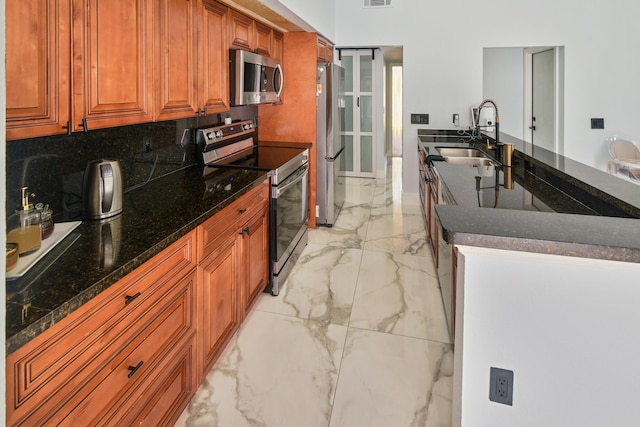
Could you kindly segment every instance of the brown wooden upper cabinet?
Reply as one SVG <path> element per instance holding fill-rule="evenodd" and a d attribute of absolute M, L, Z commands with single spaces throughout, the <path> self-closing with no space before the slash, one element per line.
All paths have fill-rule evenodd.
<path fill-rule="evenodd" d="M 254 50 L 256 45 L 255 26 L 255 21 L 251 18 L 241 13 L 234 10 L 230 10 L 229 19 L 229 48 L 234 49 L 241 49 L 250 51 Z"/>
<path fill-rule="evenodd" d="M 284 58 L 284 36 L 281 32 L 274 30 L 273 32 L 273 36 L 271 56 L 276 59 L 282 62 Z"/>
<path fill-rule="evenodd" d="M 211 0 L 158 0 L 159 5 L 156 20 L 156 54 L 154 63 L 156 71 L 156 120 L 173 119 L 201 114 L 229 111 L 227 28 L 228 7 Z"/>
<path fill-rule="evenodd" d="M 114 2 L 108 2 L 96 0 L 73 0 L 73 129 L 77 131 L 89 129 L 110 127 L 149 121 L 153 120 L 153 100 L 152 96 L 153 78 L 152 0 L 134 0 Z"/>
<path fill-rule="evenodd" d="M 215 0 L 130 0 L 113 2 L 94 0 L 23 0 L 6 2 L 6 73 L 7 87 L 6 108 L 7 140 L 13 140 L 177 118 L 228 111 L 230 107 L 228 70 L 229 48 L 254 51 L 283 60 L 283 34 Z"/>
<path fill-rule="evenodd" d="M 246 50 L 266 56 L 282 59 L 283 47 L 283 34 L 267 25 L 237 11 L 231 9 L 229 20 L 229 48 Z"/>
<path fill-rule="evenodd" d="M 334 45 L 328 40 L 318 35 L 317 49 L 317 53 L 318 61 L 333 62 L 333 55 Z"/>
<path fill-rule="evenodd" d="M 70 0 L 63 0 L 55 2 L 47 0 L 24 0 L 6 2 L 6 139 L 11 140 L 65 133 L 70 119 L 70 25 L 71 13 Z"/>

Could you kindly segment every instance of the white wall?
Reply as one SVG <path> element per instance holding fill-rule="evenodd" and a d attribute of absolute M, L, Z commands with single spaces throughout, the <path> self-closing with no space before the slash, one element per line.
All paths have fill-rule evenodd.
<path fill-rule="evenodd" d="M 362 9 L 362 0 L 335 0 L 335 43 L 342 46 L 374 46 L 400 45 L 404 47 L 404 192 L 417 193 L 416 125 L 410 125 L 410 113 L 430 113 L 430 128 L 450 128 L 452 113 L 460 113 L 462 127 L 469 125 L 469 107 L 482 101 L 482 48 L 488 47 L 533 46 L 565 46 L 565 155 L 589 165 L 599 165 L 608 154 L 603 140 L 616 132 L 640 137 L 640 79 L 636 78 L 640 65 L 640 52 L 638 48 L 637 19 L 640 14 L 640 2 L 625 0 L 598 1 L 585 3 L 578 0 L 539 0 L 535 4 L 502 0 L 443 2 L 428 2 L 421 0 L 396 0 L 390 8 Z M 319 8 L 329 7 L 326 3 L 307 0 L 282 0 L 295 12 L 305 19 L 312 19 L 316 10 L 310 6 L 316 2 Z M 589 129 L 591 117 L 605 117 L 605 130 Z"/>
<path fill-rule="evenodd" d="M 456 323 L 462 330 L 457 329 L 454 378 L 454 426 L 587 426 L 622 426 L 637 425 L 640 418 L 638 399 L 640 395 L 640 343 L 637 332 L 640 321 L 640 287 L 638 283 L 640 265 L 636 264 L 466 247 L 460 247 L 459 258 L 464 264 L 462 273 L 463 288 L 458 287 Z M 514 371 L 513 407 L 489 401 L 489 378 L 490 366 Z"/>
<path fill-rule="evenodd" d="M 518 138 L 523 139 L 524 114 L 523 110 L 524 100 L 524 48 L 520 47 L 513 48 L 484 48 L 483 53 L 483 95 L 494 100 L 498 103 L 500 119 L 500 131 Z"/>
<path fill-rule="evenodd" d="M 335 6 L 333 1 L 301 0 L 280 0 L 281 3 L 301 18 L 311 25 L 324 36 L 335 42 Z M 277 0 L 262 0 L 262 3 L 266 4 Z"/>

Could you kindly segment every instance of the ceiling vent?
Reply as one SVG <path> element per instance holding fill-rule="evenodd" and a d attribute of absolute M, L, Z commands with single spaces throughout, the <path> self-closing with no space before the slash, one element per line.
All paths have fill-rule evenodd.
<path fill-rule="evenodd" d="M 364 0 L 364 8 L 371 8 L 386 7 L 390 7 L 391 5 L 391 0 Z"/>

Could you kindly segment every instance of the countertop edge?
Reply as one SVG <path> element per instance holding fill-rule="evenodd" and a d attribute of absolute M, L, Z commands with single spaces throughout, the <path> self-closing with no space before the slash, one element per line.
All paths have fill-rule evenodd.
<path fill-rule="evenodd" d="M 523 212 L 503 210 L 483 211 L 482 208 L 470 209 L 453 205 L 437 205 L 436 213 L 441 223 L 443 237 L 448 244 L 461 245 L 526 252 L 636 263 L 640 263 L 640 232 L 633 231 L 640 223 L 639 219 L 618 218 L 537 212 Z M 492 230 L 494 226 L 500 228 Z"/>
<path fill-rule="evenodd" d="M 559 242 L 526 238 L 497 236 L 452 232 L 451 242 L 456 245 L 471 246 L 511 251 L 563 256 L 631 263 L 640 263 L 640 249 L 578 243 Z"/>

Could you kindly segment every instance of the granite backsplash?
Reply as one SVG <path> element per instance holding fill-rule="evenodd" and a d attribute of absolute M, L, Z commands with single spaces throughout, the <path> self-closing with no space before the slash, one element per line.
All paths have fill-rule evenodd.
<path fill-rule="evenodd" d="M 5 208 L 8 216 L 13 213 L 20 200 L 20 188 L 26 186 L 35 194 L 34 203 L 48 204 L 54 210 L 54 218 L 63 217 L 67 220 L 80 217 L 81 211 L 82 178 L 87 162 L 96 159 L 108 159 L 121 161 L 124 191 L 143 185 L 148 181 L 176 171 L 196 162 L 193 141 L 193 132 L 184 133 L 186 129 L 220 124 L 222 116 L 216 114 L 202 117 L 150 123 L 89 131 L 71 134 L 19 140 L 7 142 L 6 153 L 7 186 Z M 257 106 L 233 107 L 230 112 L 233 120 L 257 119 Z"/>

